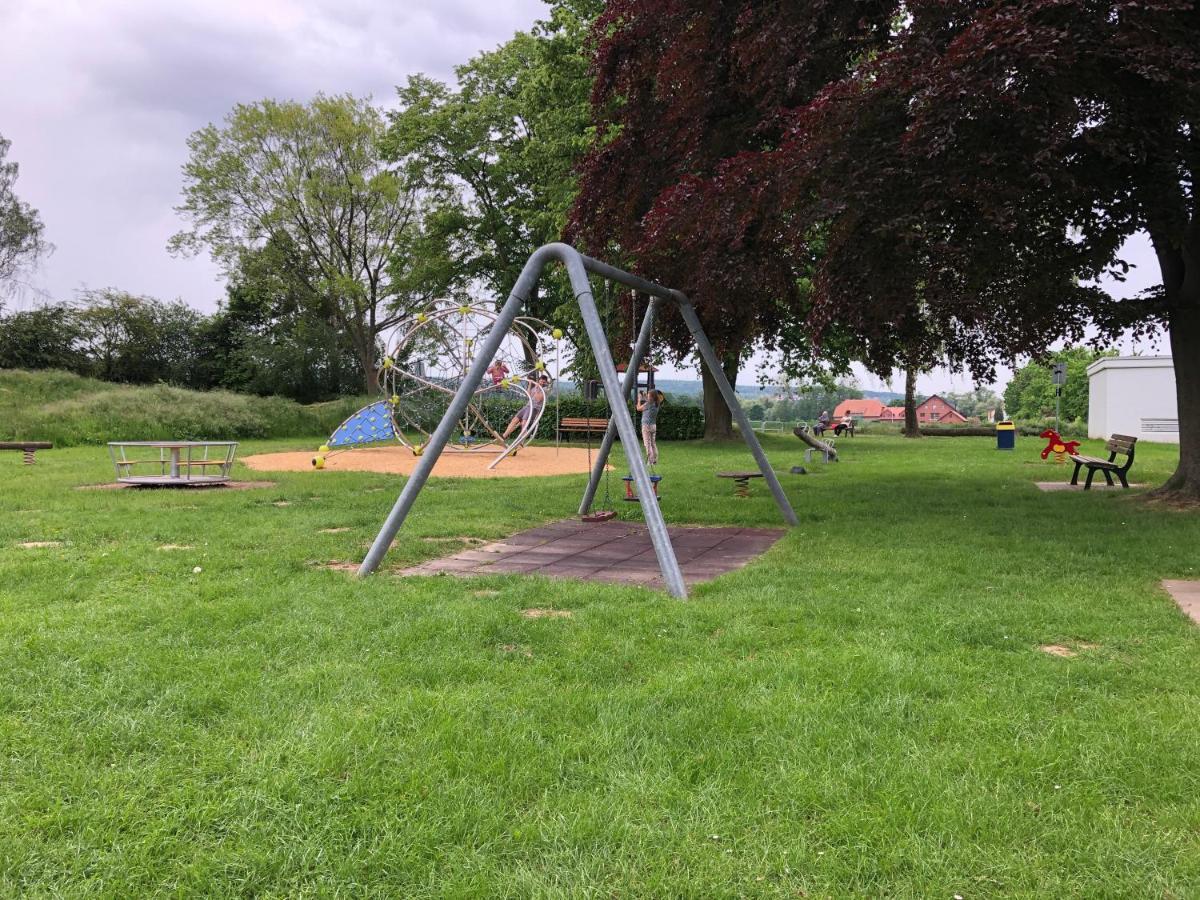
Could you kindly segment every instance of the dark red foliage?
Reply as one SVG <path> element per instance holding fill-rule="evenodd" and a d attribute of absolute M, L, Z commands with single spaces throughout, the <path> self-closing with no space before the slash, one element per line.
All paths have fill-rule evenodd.
<path fill-rule="evenodd" d="M 843 2 L 661 3 L 611 2 L 603 21 L 595 101 L 603 122 L 625 130 L 590 159 L 576 221 L 593 240 L 612 239 L 651 273 L 677 281 L 690 271 L 691 289 L 707 301 L 709 320 L 727 321 L 733 335 L 749 334 L 763 307 L 754 290 L 789 304 L 796 273 L 817 261 L 806 321 L 815 338 L 835 326 L 856 335 L 866 362 L 878 372 L 890 371 L 903 353 L 943 355 L 985 377 L 995 364 L 1097 325 L 1102 334 L 1169 323 L 1178 374 L 1183 464 L 1200 493 L 1200 359 L 1183 345 L 1200 340 L 1200 210 L 1194 188 L 1200 157 L 1200 15 L 1194 0 L 914 0 L 901 4 Z M 1134 301 L 1117 301 L 1100 287 L 1099 278 L 1124 273 L 1118 249 L 1138 229 L 1150 233 L 1162 271 L 1162 288 Z M 719 272 L 709 291 L 701 280 L 715 267 Z"/>
<path fill-rule="evenodd" d="M 719 351 L 739 353 L 756 337 L 775 334 L 793 298 L 802 261 L 780 255 L 778 240 L 760 235 L 762 221 L 754 195 L 764 190 L 756 171 L 721 174 L 741 154 L 761 154 L 777 147 L 789 125 L 788 110 L 806 103 L 833 78 L 845 73 L 855 57 L 882 43 L 893 2 L 724 2 L 720 0 L 610 0 L 595 26 L 598 43 L 593 101 L 600 133 L 606 138 L 587 160 L 568 236 L 597 252 L 618 253 L 644 273 L 689 293 Z M 683 352 L 691 348 L 680 323 L 667 322 L 671 340 Z M 676 213 L 695 209 L 699 218 L 687 220 Z"/>

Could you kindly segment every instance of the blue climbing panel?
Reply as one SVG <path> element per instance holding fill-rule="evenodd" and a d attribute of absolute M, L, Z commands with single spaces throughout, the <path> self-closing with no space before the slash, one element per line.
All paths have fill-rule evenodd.
<path fill-rule="evenodd" d="M 327 442 L 329 447 L 349 447 L 357 445 L 397 439 L 397 429 L 390 402 L 378 401 L 360 410 L 351 416 L 338 427 Z"/>

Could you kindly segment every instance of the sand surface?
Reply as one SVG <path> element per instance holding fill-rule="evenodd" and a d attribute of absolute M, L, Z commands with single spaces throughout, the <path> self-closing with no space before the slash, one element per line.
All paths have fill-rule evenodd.
<path fill-rule="evenodd" d="M 497 477 L 529 477 L 589 473 L 588 449 L 579 447 L 525 447 L 490 470 L 488 466 L 496 456 L 495 452 L 445 452 L 439 459 L 432 473 L 433 477 L 482 478 Z M 315 470 L 312 465 L 313 451 L 270 453 L 245 457 L 240 460 L 253 470 L 268 472 L 291 471 L 309 471 L 318 476 L 330 471 L 365 471 L 396 474 L 411 474 L 419 459 L 407 448 L 398 446 L 350 450 L 327 456 L 324 470 Z"/>

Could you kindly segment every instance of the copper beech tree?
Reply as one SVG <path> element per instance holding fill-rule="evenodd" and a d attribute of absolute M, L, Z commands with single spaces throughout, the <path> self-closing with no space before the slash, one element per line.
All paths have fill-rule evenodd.
<path fill-rule="evenodd" d="M 646 121 L 595 152 L 580 204 L 602 205 L 604 164 L 638 170 L 639 147 L 620 147 L 649 134 L 645 192 L 627 193 L 597 221 L 630 223 L 611 232 L 646 265 L 709 271 L 722 254 L 736 260 L 734 282 L 755 283 L 773 298 L 790 298 L 786 264 L 815 267 L 804 321 L 814 341 L 835 327 L 853 333 L 864 361 L 878 373 L 933 352 L 986 378 L 997 362 L 1042 352 L 1054 341 L 1168 327 L 1176 367 L 1181 447 L 1179 468 L 1164 490 L 1200 498 L 1200 357 L 1187 349 L 1200 343 L 1200 208 L 1194 186 L 1200 160 L 1200 13 L 1194 0 L 919 0 L 882 4 L 858 2 L 690 3 L 682 15 L 663 15 L 663 4 L 627 0 L 607 6 L 608 37 L 598 58 L 597 108 L 623 126 L 642 115 L 629 109 L 648 97 L 659 106 Z M 654 144 L 683 138 L 691 120 L 724 123 L 738 136 L 720 160 L 684 161 L 664 175 Z M 1127 272 L 1120 247 L 1138 231 L 1150 235 L 1161 276 L 1159 287 L 1133 299 L 1116 298 L 1104 286 Z M 713 92 L 670 65 L 676 52 L 705 58 L 701 70 L 723 58 L 742 88 Z M 733 291 L 711 298 L 710 316 L 740 322 L 756 308 Z M 622 36 L 637 33 L 652 46 L 647 59 Z M 787 38 L 811 25 L 817 35 L 809 41 Z M 658 114 L 664 105 L 680 105 L 665 119 Z M 697 26 L 707 16 L 726 27 Z"/>
<path fill-rule="evenodd" d="M 772 3 L 769 17 L 753 12 L 757 4 L 701 0 L 609 0 L 593 27 L 597 48 L 592 102 L 598 142 L 583 164 L 579 191 L 567 236 L 596 253 L 603 253 L 688 293 L 732 380 L 742 360 L 759 339 L 771 346 L 803 299 L 797 285 L 807 261 L 778 255 L 778 241 L 759 234 L 760 221 L 747 222 L 741 235 L 729 223 L 710 220 L 721 212 L 706 199 L 686 196 L 694 186 L 716 200 L 716 181 L 729 160 L 777 146 L 789 121 L 781 113 L 809 102 L 824 85 L 844 74 L 859 55 L 881 45 L 886 36 L 891 3 Z M 707 370 L 702 367 L 707 437 L 729 437 L 732 423 Z M 667 343 L 682 357 L 694 348 L 680 320 L 667 318 L 662 326 Z M 688 223 L 671 215 L 682 205 L 702 210 L 703 219 Z"/>

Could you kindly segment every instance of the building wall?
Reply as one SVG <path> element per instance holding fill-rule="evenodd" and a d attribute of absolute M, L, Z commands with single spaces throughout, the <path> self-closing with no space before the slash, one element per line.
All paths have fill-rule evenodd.
<path fill-rule="evenodd" d="M 1178 417 L 1173 366 L 1171 357 L 1118 357 L 1098 360 L 1088 367 L 1089 385 L 1088 435 L 1093 438 L 1105 438 L 1115 433 L 1130 435 L 1151 442 L 1178 443 Z"/>

